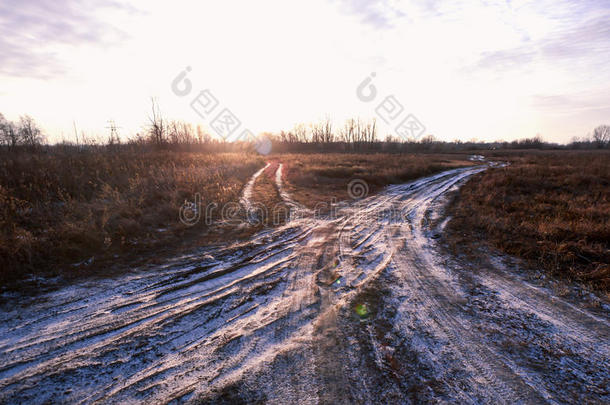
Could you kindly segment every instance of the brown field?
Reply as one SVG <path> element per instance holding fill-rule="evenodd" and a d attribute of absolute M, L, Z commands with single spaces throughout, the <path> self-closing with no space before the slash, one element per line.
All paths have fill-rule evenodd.
<path fill-rule="evenodd" d="M 364 180 L 368 186 L 368 194 L 373 194 L 386 185 L 403 183 L 441 171 L 456 167 L 472 165 L 465 154 L 402 154 L 398 155 L 384 154 L 286 154 L 281 156 L 281 161 L 285 164 L 284 172 L 287 178 L 287 188 L 296 201 L 310 208 L 314 208 L 319 203 L 329 203 L 332 197 L 338 201 L 350 199 L 347 192 L 347 186 L 350 181 L 356 179 Z"/>
<path fill-rule="evenodd" d="M 185 200 L 193 201 L 196 192 L 201 193 L 203 206 L 210 202 L 224 203 L 238 200 L 243 185 L 255 170 L 265 163 L 257 155 L 223 154 L 216 155 L 162 152 L 121 152 L 97 151 L 80 153 L 26 154 L 5 155 L 0 162 L 0 270 L 0 280 L 5 281 L 19 279 L 26 273 L 60 273 L 65 276 L 89 272 L 98 265 L 108 267 L 104 260 L 136 254 L 151 248 L 163 248 L 167 243 L 178 244 L 187 236 L 201 231 L 206 225 L 202 222 L 189 229 L 178 220 L 179 209 Z"/>
<path fill-rule="evenodd" d="M 471 164 L 465 160 L 466 155 L 310 154 L 289 154 L 265 156 L 239 153 L 213 154 L 177 152 L 99 151 L 5 154 L 0 164 L 0 198 L 2 202 L 0 214 L 0 279 L 4 284 L 20 280 L 28 274 L 62 275 L 67 278 L 93 274 L 106 275 L 119 263 L 139 264 L 199 246 L 245 238 L 264 227 L 285 223 L 284 206 L 275 184 L 275 173 L 279 162 L 284 163 L 284 185 L 296 201 L 312 209 L 319 202 L 348 200 L 347 185 L 351 179 L 363 179 L 369 186 L 368 194 L 374 193 L 387 184 L 404 182 L 452 167 Z M 220 207 L 212 212 L 211 220 L 218 221 L 223 205 L 238 202 L 244 186 L 254 172 L 263 166 L 266 160 L 272 165 L 256 180 L 251 200 L 266 207 L 268 215 L 253 226 L 243 227 L 244 212 L 240 212 L 236 221 L 211 225 L 202 220 L 190 228 L 179 222 L 179 209 L 185 200 L 193 201 L 196 192 L 202 196 L 202 208 L 213 202 Z M 280 213 L 279 220 L 271 215 L 276 211 Z"/>
<path fill-rule="evenodd" d="M 128 260 L 145 261 L 153 257 L 175 254 L 178 250 L 244 238 L 263 228 L 284 223 L 285 217 L 271 218 L 274 209 L 283 214 L 285 207 L 275 185 L 275 173 L 279 162 L 284 163 L 284 186 L 296 201 L 310 208 L 318 204 L 349 199 L 347 184 L 354 179 L 365 180 L 370 195 L 389 184 L 401 183 L 453 167 L 470 165 L 465 155 L 455 154 L 286 154 L 264 157 L 253 154 L 211 154 L 164 152 L 97 152 L 5 155 L 0 164 L 0 224 L 0 279 L 4 282 L 19 280 L 26 274 L 59 274 L 70 277 L 107 272 L 109 265 Z M 608 153 L 584 152 L 503 152 L 496 158 L 511 161 L 510 167 L 487 170 L 466 184 L 451 208 L 453 218 L 449 226 L 453 243 L 460 245 L 483 238 L 505 252 L 527 259 L 554 274 L 575 279 L 607 288 L 609 284 L 610 196 L 610 157 Z M 272 163 L 254 184 L 252 201 L 267 208 L 268 215 L 253 226 L 243 227 L 232 223 L 212 227 L 203 220 L 188 228 L 178 220 L 179 209 L 185 200 L 192 201 L 196 192 L 202 195 L 202 207 L 212 202 L 219 205 L 238 202 L 245 183 L 266 161 Z M 217 209 L 210 218 L 215 222 L 222 215 Z"/>
<path fill-rule="evenodd" d="M 486 239 L 494 246 L 507 253 L 518 256 L 556 276 L 577 280 L 607 290 L 610 286 L 610 184 L 610 154 L 606 152 L 546 152 L 542 153 L 514 153 L 497 157 L 512 162 L 508 167 L 491 169 L 474 177 L 463 186 L 450 209 L 453 218 L 448 226 L 454 246 L 472 245 Z"/>

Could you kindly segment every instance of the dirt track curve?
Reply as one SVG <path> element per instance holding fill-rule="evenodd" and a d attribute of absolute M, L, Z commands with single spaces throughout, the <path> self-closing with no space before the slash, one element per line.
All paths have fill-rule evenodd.
<path fill-rule="evenodd" d="M 309 211 L 281 227 L 259 233 L 249 241 L 224 248 L 206 250 L 175 259 L 161 268 L 103 281 L 87 281 L 34 298 L 22 298 L 0 309 L 0 403 L 164 403 L 168 402 L 221 403 L 257 402 L 313 404 L 322 403 L 409 403 L 432 402 L 485 403 L 610 403 L 610 313 L 607 306 L 595 309 L 570 301 L 506 268 L 501 257 L 492 258 L 493 265 L 473 265 L 445 254 L 438 241 L 444 224 L 442 210 L 447 194 L 485 166 L 451 170 L 404 185 L 390 186 L 381 193 L 337 208 L 335 215 L 317 218 Z M 281 188 L 281 166 L 276 181 Z M 283 199 L 290 196 L 280 189 Z"/>

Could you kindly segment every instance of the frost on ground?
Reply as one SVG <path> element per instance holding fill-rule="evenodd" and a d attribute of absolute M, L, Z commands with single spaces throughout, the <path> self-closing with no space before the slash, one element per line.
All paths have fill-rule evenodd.
<path fill-rule="evenodd" d="M 314 214 L 311 210 L 294 200 L 290 193 L 285 189 L 283 182 L 283 165 L 284 164 L 280 163 L 276 171 L 275 179 L 275 183 L 279 194 L 283 202 L 289 207 L 290 211 L 290 219 L 298 218 L 306 216 L 311 216 Z"/>
<path fill-rule="evenodd" d="M 243 191 L 241 196 L 240 201 L 246 212 L 252 211 L 252 195 L 254 184 L 259 176 L 271 165 L 268 162 L 264 167 L 260 169 L 256 172 L 254 174 L 246 184 Z"/>
<path fill-rule="evenodd" d="M 281 197 L 284 202 L 288 205 L 293 208 L 302 208 L 300 204 L 293 200 L 293 199 L 283 186 L 283 182 L 282 178 L 283 174 L 283 165 L 284 164 L 280 163 L 277 169 L 275 178 L 276 186 Z"/>
<path fill-rule="evenodd" d="M 558 296 L 553 290 L 532 282 L 503 264 L 502 257 L 480 266 L 447 256 L 437 242 L 443 197 L 484 166 L 451 170 L 407 184 L 388 187 L 384 192 L 353 204 L 340 206 L 334 218 L 298 218 L 281 227 L 261 232 L 247 242 L 178 258 L 153 272 L 142 272 L 110 280 L 85 282 L 34 298 L 16 298 L 0 310 L 0 403 L 177 402 L 214 403 L 257 402 L 282 403 L 408 403 L 431 402 L 488 403 L 610 403 L 610 310 L 604 303 L 594 308 Z"/>

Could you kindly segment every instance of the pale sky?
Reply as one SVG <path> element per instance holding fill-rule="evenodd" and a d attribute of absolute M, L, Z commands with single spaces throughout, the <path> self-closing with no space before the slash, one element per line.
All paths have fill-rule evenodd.
<path fill-rule="evenodd" d="M 584 136 L 600 123 L 610 124 L 610 1 L 367 1 L 363 0 L 251 1 L 135 1 L 127 3 L 117 0 L 1 0 L 0 5 L 0 113 L 13 120 L 26 113 L 35 118 L 52 140 L 73 139 L 73 121 L 89 135 L 108 136 L 107 121 L 113 118 L 123 136 L 141 132 L 150 111 L 150 98 L 155 96 L 165 117 L 209 125 L 191 109 L 190 102 L 201 90 L 209 89 L 223 107 L 229 108 L 252 132 L 288 130 L 296 123 L 313 121 L 329 116 L 339 123 L 348 117 L 374 118 L 376 104 L 391 94 L 426 127 L 426 132 L 444 140 L 509 140 L 541 134 L 546 141 L 567 142 L 574 136 Z M 373 72 L 377 98 L 368 104 L 357 97 L 357 86 Z M 192 92 L 182 98 L 172 91 L 171 83 L 188 66 Z M 382 136 L 393 129 L 382 125 Z"/>

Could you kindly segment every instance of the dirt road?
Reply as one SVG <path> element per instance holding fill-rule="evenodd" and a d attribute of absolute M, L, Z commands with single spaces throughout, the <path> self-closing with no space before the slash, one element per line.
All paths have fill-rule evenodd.
<path fill-rule="evenodd" d="M 462 403 L 610 403 L 610 309 L 603 303 L 594 309 L 560 296 L 506 266 L 502 257 L 493 257 L 490 265 L 475 265 L 447 254 L 440 244 L 444 224 L 442 210 L 447 194 L 484 166 L 447 171 L 412 183 L 389 187 L 380 194 L 338 207 L 334 215 L 317 218 L 309 212 L 281 227 L 260 233 L 246 243 L 181 257 L 161 268 L 110 280 L 85 282 L 34 298 L 22 298 L 0 309 L 0 402 L 12 403 L 179 402 L 226 403 L 255 402 L 312 404 L 321 403 L 407 403 L 444 401 Z M 281 166 L 277 181 L 281 188 Z M 281 197 L 290 198 L 284 189 Z"/>

